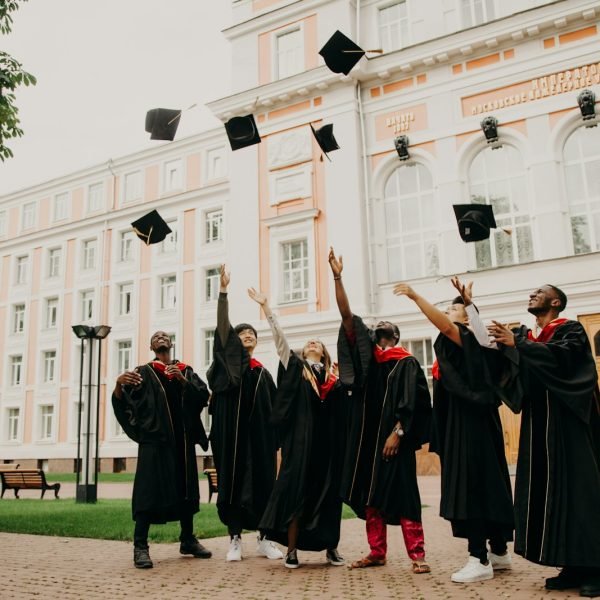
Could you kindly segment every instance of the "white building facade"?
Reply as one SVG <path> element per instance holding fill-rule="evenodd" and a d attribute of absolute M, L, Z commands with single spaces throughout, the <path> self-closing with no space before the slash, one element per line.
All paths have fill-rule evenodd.
<path fill-rule="evenodd" d="M 392 296 L 393 283 L 405 279 L 427 298 L 438 303 L 453 298 L 450 275 L 471 279 L 483 319 L 532 324 L 525 308 L 529 291 L 547 282 L 563 288 L 570 299 L 565 316 L 583 321 L 597 356 L 600 352 L 600 133 L 596 118 L 584 122 L 576 98 L 586 88 L 600 96 L 600 4 L 587 0 L 529 1 L 468 0 L 234 0 L 232 26 L 224 32 L 232 46 L 232 95 L 208 105 L 222 121 L 253 112 L 262 138 L 261 144 L 231 153 L 221 128 L 0 198 L 1 271 L 0 336 L 7 349 L 0 382 L 0 458 L 7 460 L 50 460 L 49 468 L 64 468 L 75 455 L 73 422 L 79 395 L 79 345 L 69 328 L 79 322 L 113 326 L 102 354 L 101 456 L 104 471 L 135 455 L 136 449 L 117 428 L 107 399 L 118 371 L 149 359 L 148 338 L 156 328 L 175 335 L 177 356 L 204 374 L 209 362 L 218 291 L 217 265 L 226 261 L 232 273 L 230 300 L 233 321 L 255 322 L 259 333 L 258 358 L 274 369 L 276 364 L 267 324 L 244 292 L 250 285 L 265 290 L 295 348 L 316 335 L 335 353 L 339 321 L 327 259 L 329 245 L 344 256 L 344 280 L 354 312 L 371 321 L 382 316 L 399 324 L 403 341 L 430 371 L 434 331 L 409 301 Z M 499 226 L 512 228 L 512 236 L 496 229 L 488 242 L 465 245 L 459 238 L 451 204 L 470 202 L 492 204 Z M 346 76 L 331 73 L 317 51 L 337 28 L 366 48 L 383 48 L 383 54 L 362 61 Z M 128 224 L 142 212 L 157 207 L 175 231 L 159 248 L 146 248 L 133 238 Z M 309 128 L 332 122 L 340 148 L 324 161 Z M 498 120 L 498 143 L 488 144 L 479 123 L 490 114 Z M 511 460 L 516 451 L 515 422 L 505 415 L 507 451 Z M 408 135 L 409 160 L 400 161 L 393 144 L 397 135 Z"/>

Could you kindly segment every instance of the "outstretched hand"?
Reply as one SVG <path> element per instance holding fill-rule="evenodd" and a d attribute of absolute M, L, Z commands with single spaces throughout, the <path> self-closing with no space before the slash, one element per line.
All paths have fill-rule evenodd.
<path fill-rule="evenodd" d="M 225 293 L 230 282 L 230 273 L 226 271 L 226 266 L 225 264 L 221 264 L 220 269 L 220 283 L 221 291 Z"/>
<path fill-rule="evenodd" d="M 328 258 L 329 263 L 334 277 L 340 277 L 343 270 L 343 259 L 341 255 L 336 258 L 333 247 L 330 247 Z"/>
<path fill-rule="evenodd" d="M 256 289 L 252 287 L 247 290 L 249 297 L 260 305 L 264 307 L 267 303 L 267 296 L 264 294 L 256 290 Z"/>
<path fill-rule="evenodd" d="M 515 347 L 515 336 L 511 330 L 505 325 L 494 320 L 493 320 L 491 325 L 488 326 L 488 330 L 490 334 L 495 342 L 503 345 L 509 347 Z"/>
<path fill-rule="evenodd" d="M 399 296 L 403 295 L 408 297 L 409 299 L 413 300 L 418 296 L 414 291 L 411 286 L 404 282 L 400 282 L 394 286 L 393 291 L 395 295 Z"/>
<path fill-rule="evenodd" d="M 472 304 L 472 293 L 473 281 L 462 283 L 458 277 L 454 275 L 451 279 L 452 284 L 459 293 L 466 307 Z"/>

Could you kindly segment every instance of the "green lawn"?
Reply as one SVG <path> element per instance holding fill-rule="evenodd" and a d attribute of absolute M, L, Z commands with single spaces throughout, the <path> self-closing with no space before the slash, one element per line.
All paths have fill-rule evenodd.
<path fill-rule="evenodd" d="M 0 500 L 0 532 L 28 534 L 132 541 L 133 525 L 131 514 L 131 504 L 129 500 L 100 500 L 95 504 L 78 504 L 72 499 L 50 500 L 29 499 L 11 500 Z M 214 504 L 202 504 L 200 513 L 195 516 L 195 534 L 202 539 L 227 535 L 227 531 L 218 518 L 216 507 Z M 151 526 L 149 540 L 155 543 L 170 543 L 178 541 L 179 531 L 179 523 Z M 355 516 L 352 510 L 344 505 L 343 518 L 351 518 Z"/>
<path fill-rule="evenodd" d="M 98 474 L 98 482 L 101 483 L 105 482 L 116 483 L 129 483 L 134 481 L 135 473 L 101 473 Z M 49 483 L 54 483 L 58 482 L 63 483 L 76 483 L 76 473 L 54 473 L 50 472 L 46 474 L 46 478 Z M 199 479 L 206 479 L 206 475 L 199 473 Z"/>

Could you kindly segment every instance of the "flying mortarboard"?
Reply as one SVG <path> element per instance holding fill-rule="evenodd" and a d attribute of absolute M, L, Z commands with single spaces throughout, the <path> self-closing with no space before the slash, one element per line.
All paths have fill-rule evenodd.
<path fill-rule="evenodd" d="M 252 114 L 232 118 L 224 124 L 231 147 L 234 151 L 245 147 L 260 143 L 261 139 L 258 131 L 254 117 Z"/>
<path fill-rule="evenodd" d="M 316 130 L 311 123 L 310 125 L 312 132 L 319 146 L 328 159 L 330 160 L 327 153 L 336 150 L 340 148 L 333 134 L 333 124 L 327 124 Z"/>
<path fill-rule="evenodd" d="M 164 240 L 167 235 L 172 232 L 167 223 L 163 220 L 158 211 L 153 210 L 130 224 L 138 237 L 147 245 L 158 243 Z"/>
<path fill-rule="evenodd" d="M 474 242 L 488 239 L 490 235 L 490 229 L 497 228 L 492 206 L 485 204 L 462 204 L 460 205 L 453 205 L 461 239 L 465 242 Z M 503 228 L 504 232 L 510 235 L 513 231 L 507 228 Z"/>
<path fill-rule="evenodd" d="M 181 117 L 182 111 L 178 110 L 161 108 L 156 108 L 148 111 L 146 115 L 145 124 L 145 128 L 146 132 L 151 133 L 151 140 L 166 140 L 171 141 L 174 139 Z"/>
<path fill-rule="evenodd" d="M 338 29 L 329 39 L 319 52 L 329 69 L 335 73 L 344 73 L 346 76 L 358 62 L 367 52 L 382 53 L 383 49 L 364 50 L 341 32 Z"/>

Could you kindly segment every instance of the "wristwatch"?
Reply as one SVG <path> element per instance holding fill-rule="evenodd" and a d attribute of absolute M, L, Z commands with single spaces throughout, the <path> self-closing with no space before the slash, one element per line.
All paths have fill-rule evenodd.
<path fill-rule="evenodd" d="M 404 436 L 404 431 L 401 426 L 397 426 L 397 427 L 393 429 L 393 433 L 397 434 L 399 438 Z"/>

